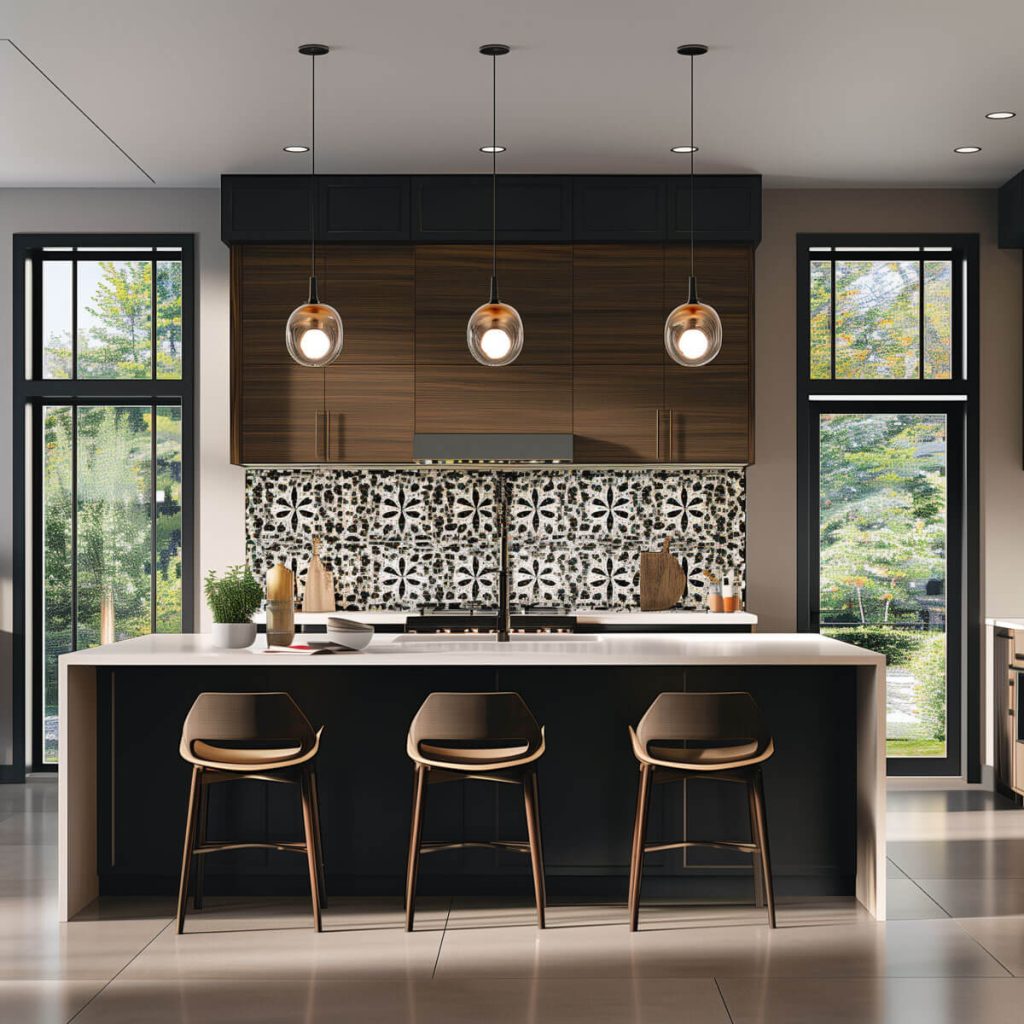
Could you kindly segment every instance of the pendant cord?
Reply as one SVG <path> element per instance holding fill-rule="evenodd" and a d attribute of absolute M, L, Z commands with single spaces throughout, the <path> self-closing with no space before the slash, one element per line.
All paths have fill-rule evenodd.
<path fill-rule="evenodd" d="M 311 277 L 316 278 L 315 246 L 316 223 L 318 208 L 318 201 L 315 176 L 316 128 L 316 106 L 315 69 L 316 55 L 312 54 L 311 59 L 311 164 L 310 182 L 311 192 Z"/>
<path fill-rule="evenodd" d="M 492 275 L 493 289 L 496 293 L 496 158 L 497 154 L 496 137 L 496 54 L 492 54 L 492 163 Z M 496 295 L 494 301 L 497 301 Z"/>
<path fill-rule="evenodd" d="M 694 157 L 695 153 L 694 142 L 694 58 L 691 53 L 690 58 L 690 183 L 690 233 L 691 263 L 690 274 L 691 278 L 695 276 L 694 271 L 695 264 L 694 253 L 694 235 L 695 231 L 694 218 Z"/>

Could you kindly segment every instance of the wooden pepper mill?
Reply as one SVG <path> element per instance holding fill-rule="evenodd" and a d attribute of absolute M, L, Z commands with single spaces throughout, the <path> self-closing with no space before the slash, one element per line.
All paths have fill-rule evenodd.
<path fill-rule="evenodd" d="M 314 535 L 312 542 L 313 553 L 308 566 L 302 608 L 303 612 L 327 612 L 335 610 L 335 599 L 333 574 L 325 569 L 319 557 L 320 538 Z"/>

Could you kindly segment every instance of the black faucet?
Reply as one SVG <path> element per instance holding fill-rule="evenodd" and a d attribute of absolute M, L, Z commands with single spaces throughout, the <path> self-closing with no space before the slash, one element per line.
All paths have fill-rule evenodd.
<path fill-rule="evenodd" d="M 506 472 L 498 472 L 499 487 L 498 522 L 500 534 L 499 596 L 497 641 L 502 642 L 510 642 L 511 620 L 509 589 L 509 511 L 511 483 Z"/>

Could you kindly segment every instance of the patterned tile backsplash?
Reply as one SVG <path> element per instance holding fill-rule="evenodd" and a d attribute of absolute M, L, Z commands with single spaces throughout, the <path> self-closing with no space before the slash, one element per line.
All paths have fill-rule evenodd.
<path fill-rule="evenodd" d="M 339 609 L 409 609 L 427 603 L 451 606 L 497 603 L 497 471 L 441 469 L 293 469 L 248 471 L 246 481 L 246 530 L 248 558 L 256 573 L 263 573 L 279 559 L 298 573 L 300 595 L 314 534 L 322 538 L 321 559 L 333 573 Z M 666 535 L 689 577 L 689 586 L 680 608 L 703 609 L 707 568 L 743 587 L 745 580 L 745 480 L 743 470 L 565 469 L 513 471 L 510 534 L 513 601 L 518 605 L 565 605 L 581 609 L 639 608 L 639 552 L 659 548 Z"/>

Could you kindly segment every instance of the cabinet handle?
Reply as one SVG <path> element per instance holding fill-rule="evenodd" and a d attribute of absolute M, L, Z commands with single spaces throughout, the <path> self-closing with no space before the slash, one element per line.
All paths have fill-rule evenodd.
<path fill-rule="evenodd" d="M 661 452 L 662 444 L 662 410 L 657 408 L 656 413 L 656 461 L 662 461 L 662 456 Z"/>
<path fill-rule="evenodd" d="M 317 457 L 327 458 L 327 445 L 326 436 L 321 444 L 321 417 L 326 418 L 326 414 L 323 410 L 315 412 L 315 453 Z"/>
<path fill-rule="evenodd" d="M 670 409 L 667 414 L 668 416 L 668 439 L 669 461 L 673 462 L 676 456 L 675 451 L 676 444 L 675 425 L 675 409 Z"/>

